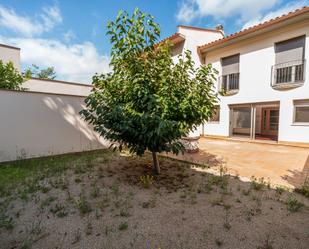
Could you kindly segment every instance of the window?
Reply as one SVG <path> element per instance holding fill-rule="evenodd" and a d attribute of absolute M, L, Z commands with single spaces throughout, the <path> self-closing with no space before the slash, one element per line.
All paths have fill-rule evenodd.
<path fill-rule="evenodd" d="M 294 123 L 304 123 L 309 124 L 309 100 L 298 100 L 294 101 Z"/>
<path fill-rule="evenodd" d="M 216 122 L 219 122 L 220 120 L 220 106 L 215 106 L 212 117 L 210 118 L 209 122 L 214 122 L 212 123 Z"/>
<path fill-rule="evenodd" d="M 230 56 L 221 59 L 222 71 L 221 84 L 220 89 L 226 92 L 235 91 L 239 90 L 239 54 L 238 54 Z"/>
<path fill-rule="evenodd" d="M 305 42 L 305 36 L 302 36 L 280 42 L 275 44 L 275 59 L 276 63 L 273 68 L 273 74 L 274 76 L 273 81 L 273 85 L 278 85 L 286 83 L 296 83 L 303 82 L 304 78 L 304 64 Z"/>

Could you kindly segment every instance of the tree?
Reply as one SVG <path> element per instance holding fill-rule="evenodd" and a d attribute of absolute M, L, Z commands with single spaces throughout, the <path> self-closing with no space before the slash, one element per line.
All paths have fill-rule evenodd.
<path fill-rule="evenodd" d="M 24 79 L 22 75 L 14 66 L 13 62 L 9 61 L 11 62 L 4 63 L 1 59 L 0 62 L 0 89 L 20 90 L 22 90 L 22 88 L 21 86 L 25 79 Z"/>
<path fill-rule="evenodd" d="M 52 80 L 56 78 L 56 73 L 54 67 L 48 67 L 44 69 L 40 69 L 40 67 L 34 64 L 32 64 L 32 68 L 28 68 L 25 72 L 24 74 L 31 77 L 35 77 L 41 79 L 50 79 Z"/>
<path fill-rule="evenodd" d="M 132 152 L 142 156 L 146 150 L 152 152 L 154 173 L 159 174 L 160 170 L 157 153 L 166 152 L 179 153 L 185 148 L 179 140 L 211 116 L 217 100 L 217 95 L 214 90 L 214 81 L 216 77 L 216 72 L 211 65 L 196 68 L 191 58 L 191 53 L 187 50 L 183 59 L 180 55 L 178 64 L 174 64 L 171 55 L 171 46 L 168 42 L 158 43 L 160 35 L 160 29 L 158 24 L 154 22 L 154 17 L 136 9 L 131 17 L 125 12 L 120 12 L 115 21 L 108 23 L 108 33 L 112 45 L 111 60 L 110 65 L 113 72 L 100 75 L 96 74 L 93 78 L 93 91 L 86 99 L 86 109 L 81 112 L 86 121 L 93 125 L 95 130 L 102 136 L 112 142 L 121 150 L 124 145 Z"/>

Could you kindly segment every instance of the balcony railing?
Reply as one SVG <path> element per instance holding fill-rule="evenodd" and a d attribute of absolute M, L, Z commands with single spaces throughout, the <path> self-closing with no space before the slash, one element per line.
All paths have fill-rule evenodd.
<path fill-rule="evenodd" d="M 272 87 L 276 88 L 280 88 L 295 87 L 303 84 L 304 80 L 305 70 L 305 60 L 294 60 L 296 61 L 292 61 L 284 63 L 277 64 L 273 66 L 272 67 L 272 84 L 271 82 Z"/>
<path fill-rule="evenodd" d="M 226 94 L 228 95 L 237 93 L 239 90 L 239 73 L 233 73 L 231 74 L 219 76 L 219 89 L 223 92 L 221 93 Z"/>

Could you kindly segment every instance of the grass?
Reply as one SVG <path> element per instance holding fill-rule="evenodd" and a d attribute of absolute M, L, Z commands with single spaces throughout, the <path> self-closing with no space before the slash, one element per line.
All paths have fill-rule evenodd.
<path fill-rule="evenodd" d="M 70 168 L 74 165 L 84 165 L 90 161 L 94 161 L 97 155 L 104 155 L 109 156 L 112 152 L 107 149 L 102 150 L 98 150 L 87 152 L 76 153 L 52 156 L 37 158 L 20 160 L 0 163 L 0 195 L 7 195 L 11 193 L 18 185 L 22 183 L 26 183 L 27 187 L 27 192 L 31 192 L 30 193 L 39 188 L 37 182 L 53 175 L 60 174 Z M 26 195 L 24 192 L 23 194 L 25 197 Z M 29 178 L 33 178 L 30 181 Z"/>

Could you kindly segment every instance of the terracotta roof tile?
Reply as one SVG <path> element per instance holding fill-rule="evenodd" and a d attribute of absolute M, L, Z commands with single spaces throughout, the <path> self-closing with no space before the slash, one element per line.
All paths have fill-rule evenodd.
<path fill-rule="evenodd" d="M 300 9 L 296 9 L 296 10 L 280 16 L 269 20 L 264 22 L 248 28 L 232 34 L 223 38 L 216 40 L 201 46 L 198 46 L 198 52 L 201 53 L 207 48 L 210 48 L 223 43 L 242 36 L 262 29 L 286 20 L 302 14 L 307 13 L 309 12 L 309 8 L 308 6 L 304 6 L 304 7 Z"/>
<path fill-rule="evenodd" d="M 162 40 L 155 45 L 155 46 L 159 46 L 158 45 L 165 42 L 169 40 L 170 41 L 174 41 L 172 40 L 177 41 L 175 40 L 181 41 L 185 40 L 184 36 L 181 34 L 177 32 L 178 33 L 175 33 L 172 35 Z"/>

